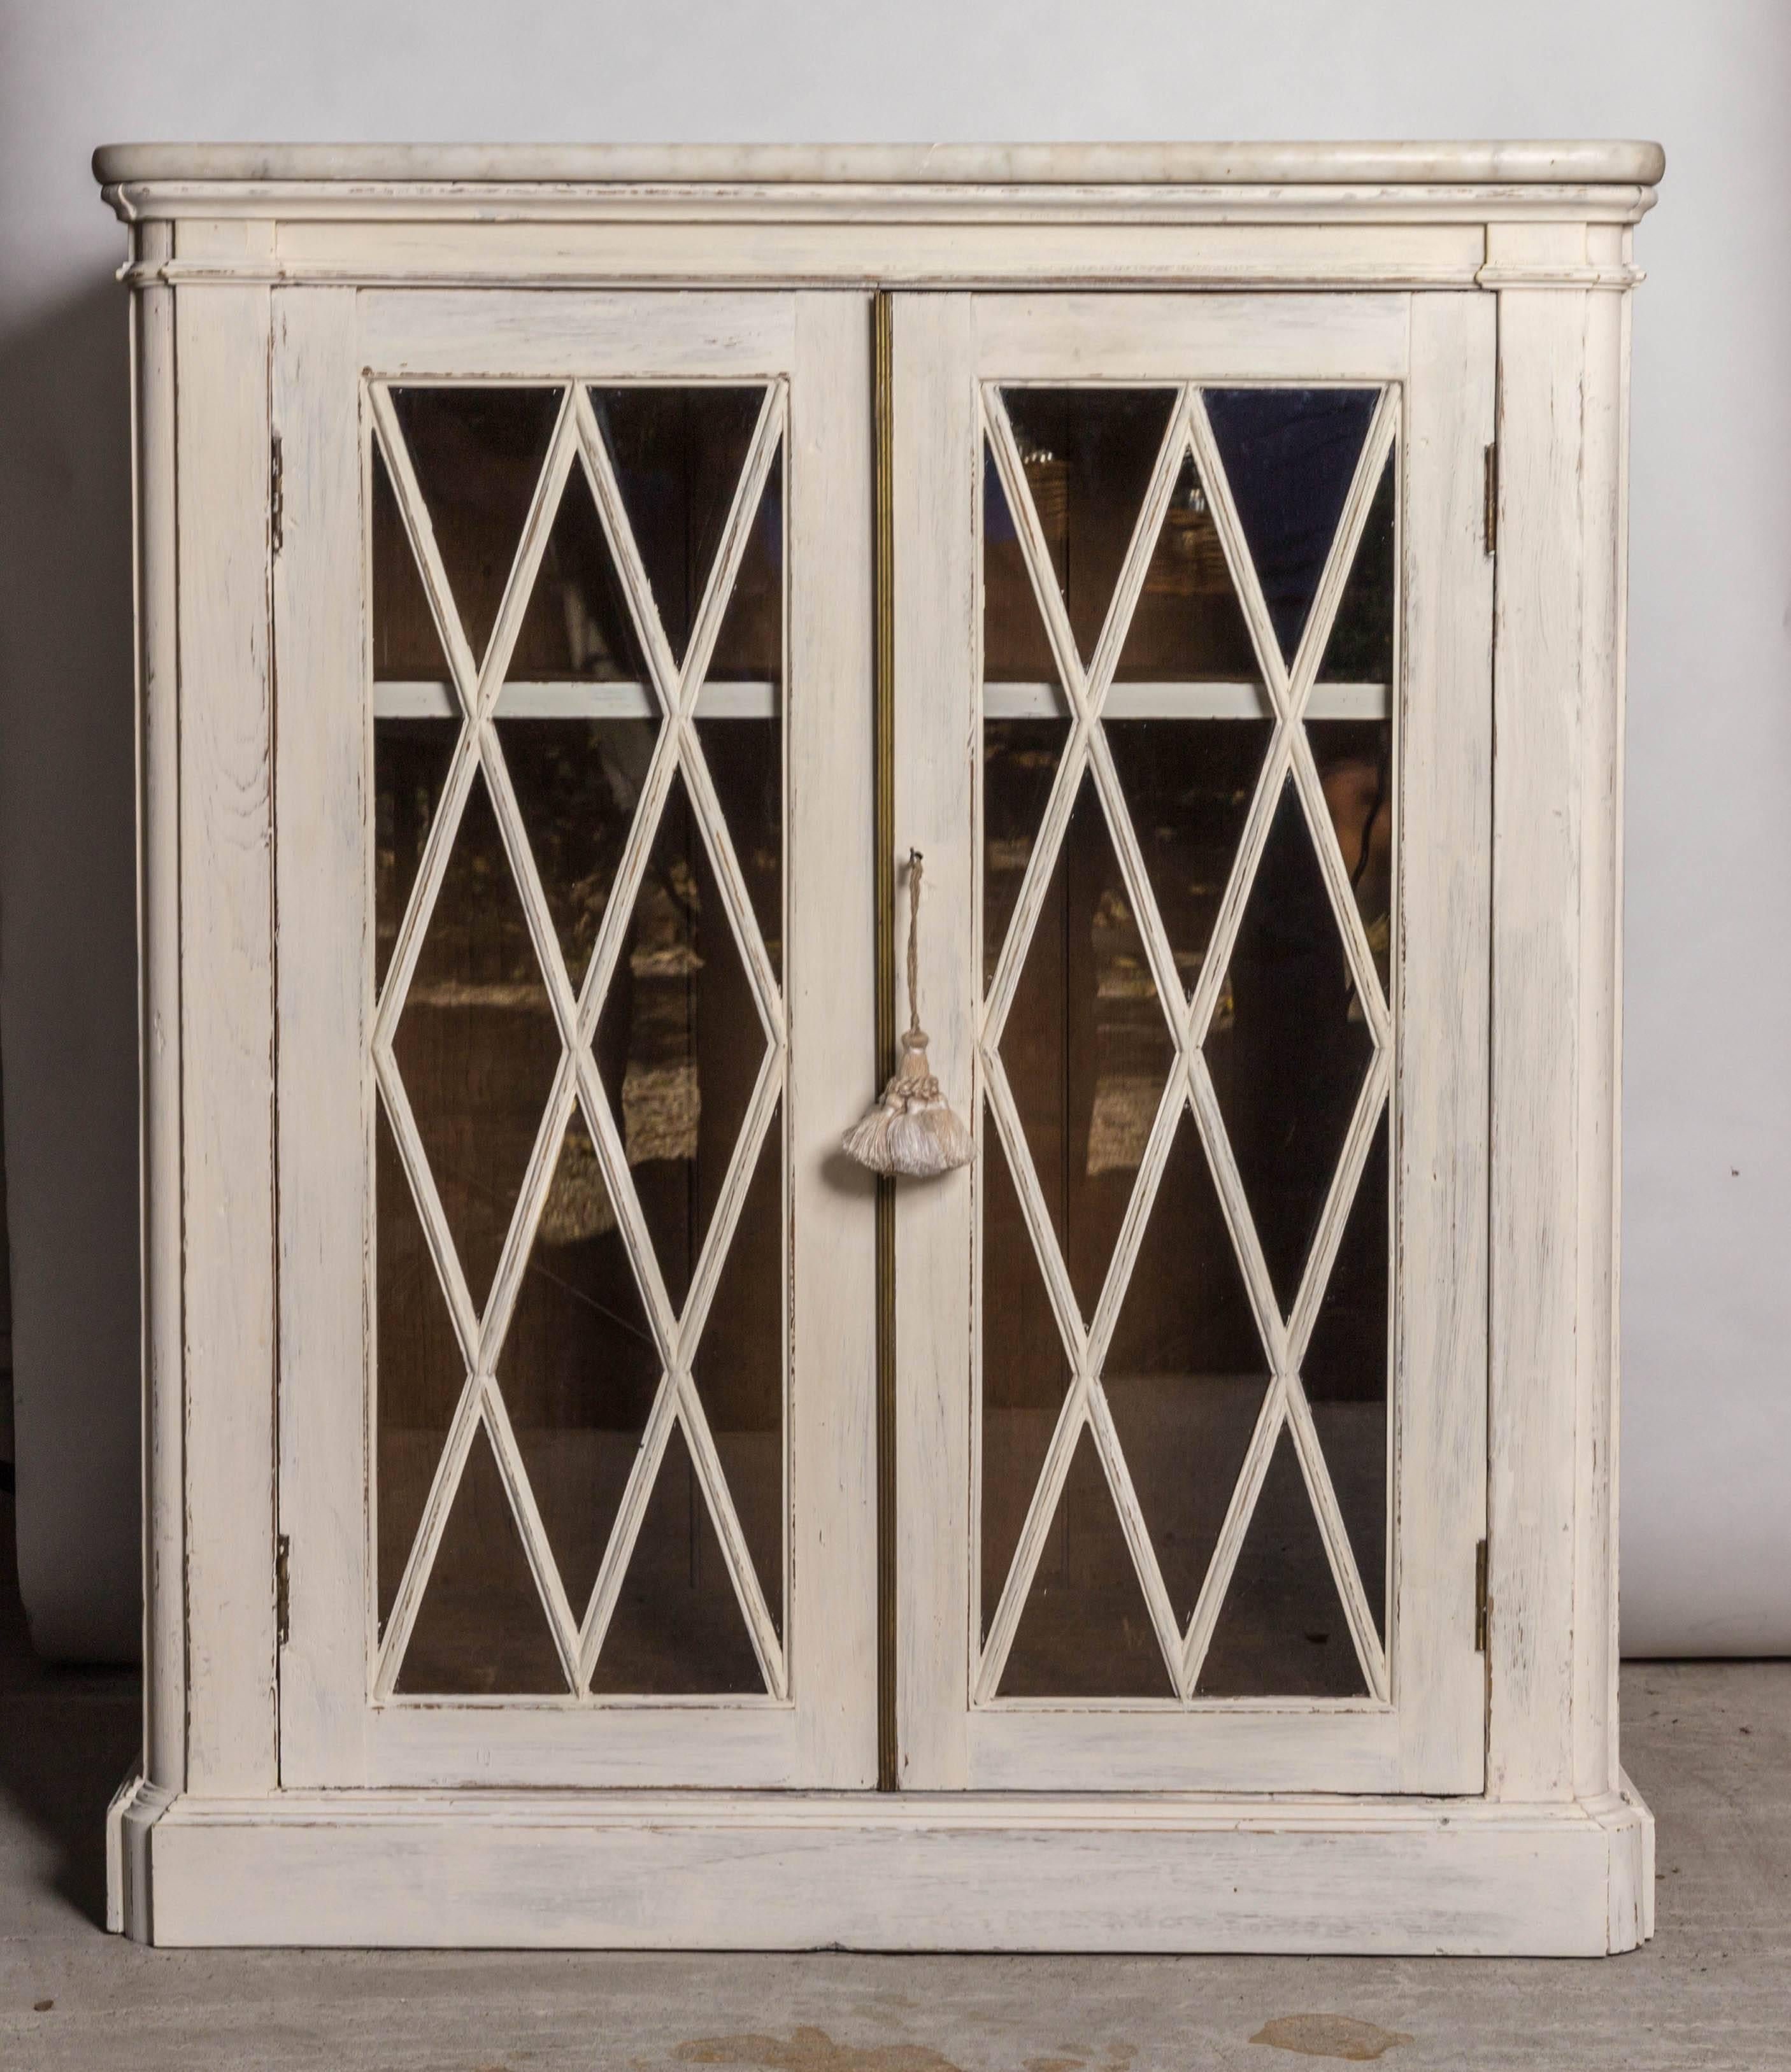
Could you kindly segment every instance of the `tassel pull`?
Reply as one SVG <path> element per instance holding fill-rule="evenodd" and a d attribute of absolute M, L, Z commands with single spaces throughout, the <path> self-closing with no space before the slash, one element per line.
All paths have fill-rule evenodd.
<path fill-rule="evenodd" d="M 901 1038 L 898 1066 L 877 1102 L 842 1141 L 847 1154 L 877 1173 L 913 1177 L 932 1177 L 969 1164 L 974 1153 L 970 1130 L 945 1101 L 928 1057 L 928 1038 L 919 1021 L 917 927 L 924 860 L 919 851 L 911 851 L 908 862 L 910 922 L 907 962 L 911 1022 Z"/>

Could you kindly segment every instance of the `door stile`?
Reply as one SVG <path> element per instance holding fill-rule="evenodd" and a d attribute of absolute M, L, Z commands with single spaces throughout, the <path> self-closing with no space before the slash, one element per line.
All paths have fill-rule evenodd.
<path fill-rule="evenodd" d="M 1484 1215 L 1435 1217 L 1421 1160 L 1441 1158 L 1465 1187 L 1485 1157 L 1484 1043 L 1455 1044 L 1455 1010 L 1486 939 L 1458 896 L 1485 861 L 1472 830 L 1485 808 L 1490 586 L 1460 573 L 1455 504 L 1478 477 L 1460 462 L 1492 399 L 1491 335 L 1476 296 L 1327 298 L 1327 330 L 1279 298 L 1152 298 L 1123 335 L 1109 298 L 896 296 L 897 692 L 896 850 L 928 849 L 924 1016 L 947 1097 L 970 1100 L 979 1155 L 971 1177 L 900 1191 L 897 1230 L 901 1781 L 929 1788 L 1163 1788 L 1478 1790 L 1481 1785 L 1480 1663 L 1440 1597 L 1457 1586 L 1471 1617 L 1472 1536 L 1456 1564 L 1464 1523 L 1484 1515 L 1484 1359 L 1443 1288 L 1484 1284 Z M 999 1048 L 1086 772 L 1175 1037 L 1175 1057 L 1088 1326 L 1069 1285 Z M 1192 451 L 1261 664 L 1270 743 L 1197 980 L 1185 995 L 1100 716 L 1183 454 Z M 1102 1383 L 1103 1363 L 1178 1130 L 1191 1116 L 1270 1362 L 1269 1382 L 1186 1635 L 1177 1624 Z M 1296 1288 L 1275 1293 L 1203 1043 L 1281 804 L 1298 801 L 1371 1047 Z M 1304 724 L 1327 646 L 1397 438 L 1406 516 L 1392 550 L 1406 586 L 1382 710 L 1397 709 L 1402 746 L 1385 808 L 1404 856 L 1387 932 L 1397 1003 L 1422 979 L 1424 1049 L 1395 1049 L 1395 1028 Z M 1107 341 L 1127 381 L 1173 386 L 1176 398 L 1098 639 L 1085 667 L 1057 591 L 1000 382 L 1112 379 L 1086 341 Z M 982 992 L 976 954 L 982 890 L 982 458 L 984 434 L 1058 674 L 1066 735 L 975 1031 L 961 1010 Z M 1262 379 L 1379 389 L 1297 651 L 1283 660 L 1202 392 Z M 1382 1639 L 1303 1380 L 1302 1366 L 1377 1136 L 1385 1128 L 1399 1177 L 1385 1538 L 1402 1557 L 1389 1572 Z M 978 1194 L 990 1156 L 1004 1157 L 1070 1367 L 1066 1390 L 982 1646 L 971 1583 L 982 1498 L 982 1346 L 1006 1322 L 983 1310 Z M 1089 1435 L 1174 1691 L 1171 1701 L 1002 1697 L 1003 1672 L 1085 1432 Z M 1286 1452 L 1315 1523 L 1364 1688 L 1361 1699 L 1217 1698 L 1199 1693 L 1201 1667 L 1271 1466 Z M 1447 923 L 1413 888 L 1439 867 L 1452 882 Z M 1326 682 L 1324 717 L 1354 713 L 1369 687 Z M 1442 1514 L 1432 1494 L 1439 1450 L 1461 1503 Z M 1229 713 L 1250 686 L 1215 685 L 1208 709 Z M 1420 681 L 1405 656 L 1426 667 L 1440 643 L 1447 668 Z M 1118 709 L 1153 712 L 1154 687 Z M 1443 1276 L 1414 1285 L 1412 1260 Z M 937 1003 L 956 974 L 966 993 Z"/>
<path fill-rule="evenodd" d="M 870 1032 L 870 960 L 854 985 L 850 945 L 871 899 L 870 743 L 842 684 L 869 683 L 868 346 L 862 294 L 556 296 L 530 309 L 527 372 L 508 370 L 509 296 L 476 292 L 414 297 L 341 290 L 292 297 L 292 336 L 277 342 L 274 390 L 294 412 L 287 449 L 288 556 L 276 569 L 278 654 L 288 691 L 278 743 L 293 804 L 282 842 L 282 1131 L 281 1527 L 291 1543 L 291 1630 L 282 1667 L 284 1782 L 311 1785 L 529 1783 L 863 1788 L 875 1771 L 872 1213 L 869 1182 L 838 1170 L 839 1118 L 859 1103 Z M 395 1044 L 476 793 L 495 832 L 558 1050 L 492 1268 L 469 1277 Z M 744 1092 L 679 1289 L 669 1289 L 633 1179 L 634 1133 L 596 1065 L 600 1018 L 628 948 L 674 786 L 682 783 L 690 832 L 710 874 L 714 959 L 738 960 Z M 661 1370 L 592 1584 L 568 1589 L 500 1362 L 574 1129 L 582 1128 Z M 372 1581 L 377 1527 L 373 1143 L 383 1115 L 466 1371 L 382 1632 Z M 590 383 L 694 396 L 705 383 L 763 389 L 684 650 L 673 652 Z M 394 392 L 447 384 L 467 393 L 558 387 L 558 401 L 488 639 L 472 640 Z M 629 1572 L 665 1449 L 677 1433 L 762 1684 L 588 1690 Z M 653 740 L 582 978 L 565 953 L 513 764 L 520 722 L 565 714 L 599 726 L 651 717 Z M 517 1537 L 566 1689 L 403 1684 L 403 1667 L 477 1451 Z M 776 1546 L 749 1543 L 694 1366 L 777 1117 L 776 1194 L 754 1211 L 783 1314 L 776 1485 L 754 1468 L 761 1537 L 768 1501 Z M 636 683 L 508 680 L 566 510 L 588 502 L 644 666 Z M 454 722 L 453 747 L 375 1005 L 371 985 L 374 710 L 389 718 Z M 735 751 L 705 726 L 764 711 L 778 722 L 773 787 L 783 967 L 774 970 L 710 757 Z M 373 665 L 371 509 L 373 468 L 383 467 L 448 680 L 388 683 Z M 772 685 L 708 680 L 750 548 L 775 574 L 780 644 Z M 764 1560 L 779 1569 L 780 1628 L 759 1577 Z M 342 1215 L 346 1174 L 360 1174 L 353 1216 Z"/>

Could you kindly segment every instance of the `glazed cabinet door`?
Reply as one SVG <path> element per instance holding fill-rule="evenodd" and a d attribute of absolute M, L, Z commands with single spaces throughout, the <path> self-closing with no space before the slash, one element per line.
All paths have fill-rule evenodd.
<path fill-rule="evenodd" d="M 896 1219 L 898 1700 L 901 1781 L 908 1787 L 1476 1792 L 1483 1786 L 1484 1674 L 1476 1634 L 1476 1545 L 1484 1531 L 1492 560 L 1483 529 L 1483 453 L 1492 434 L 1495 328 L 1488 297 L 1436 295 L 949 295 L 898 298 L 893 327 L 896 842 L 924 853 L 920 1006 L 942 1083 L 974 1118 L 978 1153 L 970 1173 L 901 1192 Z"/>
<path fill-rule="evenodd" d="M 875 1777 L 873 1211 L 869 1187 L 831 1157 L 871 1056 L 869 317 L 863 295 L 281 290 L 276 292 L 274 418 L 281 446 L 275 551 L 280 1496 L 287 1628 L 280 1657 L 281 1775 L 285 1783 L 863 1786 Z"/>

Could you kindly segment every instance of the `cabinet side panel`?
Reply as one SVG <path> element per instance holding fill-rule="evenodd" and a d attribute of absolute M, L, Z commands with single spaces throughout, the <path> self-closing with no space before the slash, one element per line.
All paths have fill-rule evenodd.
<path fill-rule="evenodd" d="M 274 577 L 277 672 L 276 874 L 278 1013 L 280 1530 L 290 1537 L 290 1639 L 280 1660 L 282 1783 L 362 1782 L 368 1614 L 364 1423 L 369 1101 L 364 1023 L 368 1009 L 366 731 L 356 291 L 333 289 L 274 291 L 274 412 L 282 447 L 282 537 Z"/>
<path fill-rule="evenodd" d="M 134 504 L 138 635 L 141 1166 L 145 1482 L 145 1771 L 152 1783 L 176 1791 L 184 1784 L 186 1705 L 183 1405 L 179 658 L 176 539 L 175 292 L 163 286 L 142 290 L 134 302 Z M 172 256 L 171 225 L 153 223 L 139 229 L 137 257 L 151 265 Z"/>
<path fill-rule="evenodd" d="M 274 1783 L 273 981 L 268 572 L 270 465 L 268 411 L 269 290 L 264 286 L 198 286 L 176 290 L 179 458 L 181 925 L 184 1194 L 188 1789 L 201 1791 L 261 1790 Z"/>
<path fill-rule="evenodd" d="M 1622 652 L 1625 401 L 1629 296 L 1604 293 L 1588 298 L 1584 434 L 1584 610 L 1582 635 L 1583 732 L 1579 1139 L 1583 1208 L 1580 1220 L 1579 1413 L 1576 1474 L 1582 1514 L 1576 1537 L 1575 1774 L 1576 1795 L 1589 1799 L 1616 1788 L 1616 1360 L 1620 1067 L 1620 853 L 1623 705 Z"/>
<path fill-rule="evenodd" d="M 794 1687 L 802 1749 L 798 1772 L 818 1786 L 870 1786 L 877 1778 L 876 1321 L 874 1182 L 840 1155 L 839 1137 L 867 1098 L 874 993 L 872 905 L 871 312 L 863 294 L 797 296 L 790 429 L 791 561 L 789 779 L 792 1100 L 790 1203 L 795 1289 L 793 1405 L 795 1474 Z"/>
<path fill-rule="evenodd" d="M 1583 397 L 1589 296 L 1580 291 L 1519 289 L 1501 291 L 1495 683 L 1490 1515 L 1491 1687 L 1488 1790 L 1495 1797 L 1545 1801 L 1572 1795 L 1576 1503 L 1582 1317 L 1579 1249 L 1583 1219 L 1609 1210 L 1582 1198 L 1581 872 L 1587 734 L 1582 676 L 1584 541 Z"/>
<path fill-rule="evenodd" d="M 920 946 L 920 993 L 933 1067 L 948 1099 L 967 1115 L 974 1101 L 972 1004 L 977 997 L 973 881 L 976 609 L 974 561 L 976 439 L 970 297 L 898 297 L 893 311 L 896 897 L 904 921 L 907 852 L 920 849 L 926 864 Z M 961 1789 L 968 1779 L 970 1420 L 965 1352 L 972 1343 L 972 1175 L 954 1174 L 924 1185 L 898 1186 L 896 1245 L 898 1778 L 906 1789 Z"/>
<path fill-rule="evenodd" d="M 1486 1505 L 1488 1037 L 1489 973 L 1492 575 L 1483 532 L 1482 461 L 1492 431 L 1497 311 L 1489 296 L 1414 296 L 1406 429 L 1407 530 L 1401 847 L 1406 861 L 1402 885 L 1398 1269 L 1402 1285 L 1394 1655 L 1402 1790 L 1478 1792 L 1484 1780 L 1485 1691 L 1483 1659 L 1475 1651 L 1474 1559 Z"/>

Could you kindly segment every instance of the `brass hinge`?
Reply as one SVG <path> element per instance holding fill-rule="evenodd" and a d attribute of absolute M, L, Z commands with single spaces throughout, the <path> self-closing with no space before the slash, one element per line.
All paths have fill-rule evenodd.
<path fill-rule="evenodd" d="M 276 432 L 272 437 L 270 458 L 270 532 L 272 552 L 278 554 L 283 545 L 283 458 L 282 438 Z"/>
<path fill-rule="evenodd" d="M 278 1645 L 283 1646 L 288 1642 L 290 1634 L 290 1536 L 281 1534 L 277 1537 L 276 1549 L 275 1593 Z"/>
<path fill-rule="evenodd" d="M 1476 1651 L 1483 1654 L 1487 1651 L 1488 1628 L 1488 1541 L 1483 1538 L 1477 1544 L 1476 1558 L 1476 1600 L 1475 1644 Z"/>
<path fill-rule="evenodd" d="M 1489 443 L 1485 446 L 1484 454 L 1484 545 L 1485 553 L 1490 556 L 1497 553 L 1498 504 L 1498 463 L 1497 443 Z"/>

